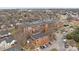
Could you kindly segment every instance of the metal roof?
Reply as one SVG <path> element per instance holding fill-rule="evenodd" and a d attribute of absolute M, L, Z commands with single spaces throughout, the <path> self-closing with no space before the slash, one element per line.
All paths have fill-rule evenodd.
<path fill-rule="evenodd" d="M 53 24 L 57 22 L 57 20 L 51 19 L 43 19 L 45 20 L 42 20 L 30 21 L 23 23 L 28 26 L 39 25 L 48 24 L 52 23 Z"/>
<path fill-rule="evenodd" d="M 0 35 L 8 34 L 9 31 L 0 31 Z"/>
<path fill-rule="evenodd" d="M 14 39 L 13 37 L 9 36 L 10 37 L 5 37 L 1 39 L 0 40 L 0 44 L 2 41 L 6 41 L 8 43 L 12 42 Z"/>
<path fill-rule="evenodd" d="M 38 39 L 46 35 L 43 33 L 38 33 L 34 35 L 32 35 L 32 39 Z"/>

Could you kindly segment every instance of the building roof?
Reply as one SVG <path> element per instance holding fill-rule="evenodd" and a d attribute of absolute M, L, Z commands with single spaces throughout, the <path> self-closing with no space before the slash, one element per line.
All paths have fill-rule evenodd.
<path fill-rule="evenodd" d="M 8 34 L 9 31 L 0 31 L 0 35 Z"/>
<path fill-rule="evenodd" d="M 17 46 L 16 47 L 7 49 L 3 51 L 21 51 L 21 48 Z"/>
<path fill-rule="evenodd" d="M 5 42 L 10 43 L 11 42 L 15 39 L 11 36 L 7 37 L 5 37 L 0 39 L 0 43 L 3 41 L 7 41 Z"/>
<path fill-rule="evenodd" d="M 0 43 L 1 43 L 1 45 L 3 45 L 2 50 L 4 50 L 4 51 L 19 51 L 20 50 L 18 46 L 11 48 L 11 45 L 10 45 L 13 40 L 15 39 L 12 36 L 6 37 L 0 39 Z M 5 48 L 3 48 L 4 46 L 5 45 Z M 3 44 L 5 44 L 3 45 Z M 9 45 L 8 45 L 9 44 Z M 17 44 L 16 44 L 17 45 Z M 8 48 L 9 47 L 9 48 Z"/>
<path fill-rule="evenodd" d="M 39 25 L 48 24 L 53 23 L 53 24 L 57 22 L 57 20 L 51 19 L 42 19 L 44 20 L 40 20 L 32 21 L 34 20 L 27 22 L 23 23 L 28 26 Z"/>
<path fill-rule="evenodd" d="M 32 35 L 32 39 L 38 39 L 46 35 L 43 33 L 38 33 L 34 35 Z"/>

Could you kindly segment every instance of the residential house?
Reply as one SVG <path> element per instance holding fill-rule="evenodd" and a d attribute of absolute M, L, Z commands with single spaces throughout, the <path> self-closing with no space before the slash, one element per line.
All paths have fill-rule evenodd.
<path fill-rule="evenodd" d="M 73 25 L 78 26 L 79 26 L 79 21 L 73 20 L 70 22 L 69 21 L 70 25 L 75 26 Z"/>

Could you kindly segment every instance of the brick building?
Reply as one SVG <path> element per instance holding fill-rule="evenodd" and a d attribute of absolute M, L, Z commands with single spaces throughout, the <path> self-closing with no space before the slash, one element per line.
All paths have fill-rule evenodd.
<path fill-rule="evenodd" d="M 32 44 L 36 47 L 38 47 L 48 44 L 49 42 L 50 41 L 48 36 L 42 33 L 39 33 L 31 36 L 33 41 L 32 40 Z"/>
<path fill-rule="evenodd" d="M 53 31 L 53 30 L 58 29 L 64 26 L 63 25 L 60 21 L 60 23 L 58 22 L 59 23 L 53 22 L 53 20 L 51 21 L 45 22 L 43 22 L 39 23 L 41 22 L 35 23 L 31 24 L 31 23 L 32 22 L 28 23 L 32 25 L 27 26 L 29 25 L 24 25 L 26 26 L 22 25 L 25 26 L 21 28 L 24 29 L 21 31 L 23 32 L 19 31 L 20 32 L 22 33 L 18 34 L 20 35 L 16 37 L 19 37 L 20 36 L 21 38 L 19 38 L 20 42 L 26 42 L 27 44 L 26 45 L 24 44 L 27 49 L 27 45 L 29 49 L 31 46 L 33 48 L 42 46 L 50 44 L 49 43 L 49 42 L 54 40 Z M 21 34 L 24 33 L 21 37 L 20 34 Z M 46 20 L 45 19 L 45 21 L 46 21 Z M 20 25 L 20 27 L 21 27 L 21 26 Z M 19 27 L 19 29 L 20 29 L 20 28 Z M 24 38 L 22 38 L 22 37 L 23 37 Z"/>

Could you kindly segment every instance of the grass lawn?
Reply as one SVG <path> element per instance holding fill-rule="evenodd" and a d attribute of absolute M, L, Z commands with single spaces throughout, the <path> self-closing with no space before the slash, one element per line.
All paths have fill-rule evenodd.
<path fill-rule="evenodd" d="M 54 48 L 52 49 L 50 50 L 52 51 L 59 51 L 55 48 Z"/>
<path fill-rule="evenodd" d="M 79 48 L 79 43 L 76 43 L 76 47 Z"/>

